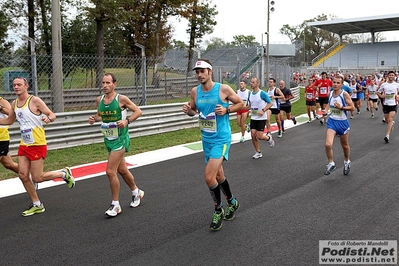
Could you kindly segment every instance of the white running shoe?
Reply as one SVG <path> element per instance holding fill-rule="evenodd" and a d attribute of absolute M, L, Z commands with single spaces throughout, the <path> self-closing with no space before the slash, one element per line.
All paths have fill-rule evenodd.
<path fill-rule="evenodd" d="M 143 191 L 139 189 L 139 191 L 137 195 L 133 196 L 132 197 L 132 201 L 130 205 L 130 207 L 134 208 L 139 206 L 141 202 L 141 200 L 144 196 L 144 191 Z"/>
<path fill-rule="evenodd" d="M 344 166 L 343 173 L 344 175 L 348 175 L 350 173 L 351 161 L 345 162 L 344 160 Z"/>
<path fill-rule="evenodd" d="M 271 148 L 273 148 L 275 145 L 275 141 L 273 139 L 272 135 L 269 135 L 269 139 L 268 142 Z"/>
<path fill-rule="evenodd" d="M 256 152 L 253 156 L 252 158 L 255 159 L 262 158 L 263 156 L 261 152 Z"/>
<path fill-rule="evenodd" d="M 114 205 L 110 205 L 109 209 L 105 212 L 105 214 L 111 217 L 114 217 L 121 213 L 122 210 L 121 209 L 120 205 L 116 206 Z"/>

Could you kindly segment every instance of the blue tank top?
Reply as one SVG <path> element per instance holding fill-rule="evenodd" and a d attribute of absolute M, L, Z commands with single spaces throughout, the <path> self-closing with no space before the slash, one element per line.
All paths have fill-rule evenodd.
<path fill-rule="evenodd" d="M 215 114 L 215 109 L 218 104 L 225 108 L 229 106 L 229 102 L 223 102 L 220 98 L 220 83 L 215 83 L 212 89 L 208 92 L 203 92 L 200 85 L 197 86 L 197 92 L 196 105 L 199 115 L 199 126 L 201 130 L 202 134 L 202 140 L 211 143 L 225 143 L 231 141 L 231 130 L 229 118 L 229 114 L 225 114 L 220 116 Z"/>

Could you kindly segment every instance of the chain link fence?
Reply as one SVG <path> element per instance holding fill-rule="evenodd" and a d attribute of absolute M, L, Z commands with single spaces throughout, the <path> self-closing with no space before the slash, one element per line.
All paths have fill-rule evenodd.
<path fill-rule="evenodd" d="M 117 92 L 127 95 L 132 101 L 141 106 L 148 105 L 182 102 L 188 100 L 191 88 L 198 84 L 194 71 L 187 72 L 188 67 L 188 51 L 184 49 L 172 49 L 159 58 L 119 56 L 112 56 L 100 57 L 93 55 L 72 54 L 74 55 L 62 55 L 62 71 L 54 70 L 53 64 L 54 60 L 51 55 L 0 55 L 0 77 L 3 81 L 0 85 L 0 94 L 6 99 L 10 101 L 16 98 L 13 89 L 12 82 L 15 77 L 23 77 L 28 80 L 30 93 L 38 96 L 44 100 L 51 110 L 58 112 L 63 112 L 95 109 L 95 98 L 102 94 L 101 80 L 104 73 L 110 72 L 116 75 L 117 81 Z M 251 75 L 261 76 L 260 57 L 257 47 L 253 48 L 218 48 L 205 53 L 200 57 L 208 58 L 213 62 L 214 70 L 214 80 L 223 83 L 229 83 L 233 87 L 241 80 L 247 78 Z M 270 64 L 271 72 L 276 79 L 289 80 L 290 68 L 284 60 L 271 59 Z M 62 81 L 62 88 L 57 90 L 54 80 Z M 199 54 L 194 54 L 193 63 L 198 59 Z"/>

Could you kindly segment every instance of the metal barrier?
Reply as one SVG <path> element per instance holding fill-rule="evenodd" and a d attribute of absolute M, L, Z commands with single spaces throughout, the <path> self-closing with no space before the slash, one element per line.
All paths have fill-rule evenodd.
<path fill-rule="evenodd" d="M 198 80 L 195 78 L 174 78 L 176 79 L 161 80 L 160 86 L 147 85 L 145 94 L 148 101 L 155 101 L 172 100 L 176 98 L 187 97 L 191 89 L 198 84 Z M 102 94 L 102 89 L 96 88 L 87 88 L 83 89 L 67 89 L 63 90 L 63 101 L 65 110 L 71 111 L 74 110 L 87 110 L 95 108 L 95 101 L 96 97 Z M 127 96 L 139 106 L 143 99 L 143 91 L 141 86 L 135 87 L 118 87 L 116 92 Z M 53 109 L 53 98 L 52 93 L 49 89 L 45 91 L 39 91 L 38 95 L 46 104 L 51 109 Z M 11 101 L 15 99 L 15 93 L 13 92 L 2 92 L 1 96 L 11 102 Z"/>
<path fill-rule="evenodd" d="M 96 122 L 93 126 L 88 123 L 89 116 L 95 114 L 97 110 L 89 110 L 85 111 L 56 113 L 57 118 L 54 122 L 44 125 L 48 148 L 50 150 L 66 148 L 76 146 L 103 142 L 103 135 L 100 130 L 100 126 L 101 122 Z M 129 133 L 131 138 L 150 135 L 179 130 L 186 128 L 192 128 L 198 126 L 197 116 L 191 117 L 182 112 L 182 107 L 183 103 L 168 104 L 144 106 L 140 107 L 144 114 L 134 122 L 129 125 Z M 10 153 L 12 156 L 16 155 L 20 140 L 19 123 L 15 123 L 9 127 L 10 137 Z M 297 101 L 300 96 L 299 94 L 300 88 L 291 88 L 294 98 L 291 102 Z M 235 119 L 237 115 L 234 113 L 230 115 L 230 120 Z M 130 110 L 127 115 L 131 115 Z"/>

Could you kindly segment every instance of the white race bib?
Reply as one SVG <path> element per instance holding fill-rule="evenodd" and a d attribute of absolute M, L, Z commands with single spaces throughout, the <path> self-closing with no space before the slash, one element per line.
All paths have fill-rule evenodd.
<path fill-rule="evenodd" d="M 101 126 L 101 130 L 105 138 L 106 138 L 109 140 L 114 140 L 118 138 L 119 136 L 118 125 L 117 127 L 116 122 L 111 122 L 109 123 L 102 123 Z"/>

